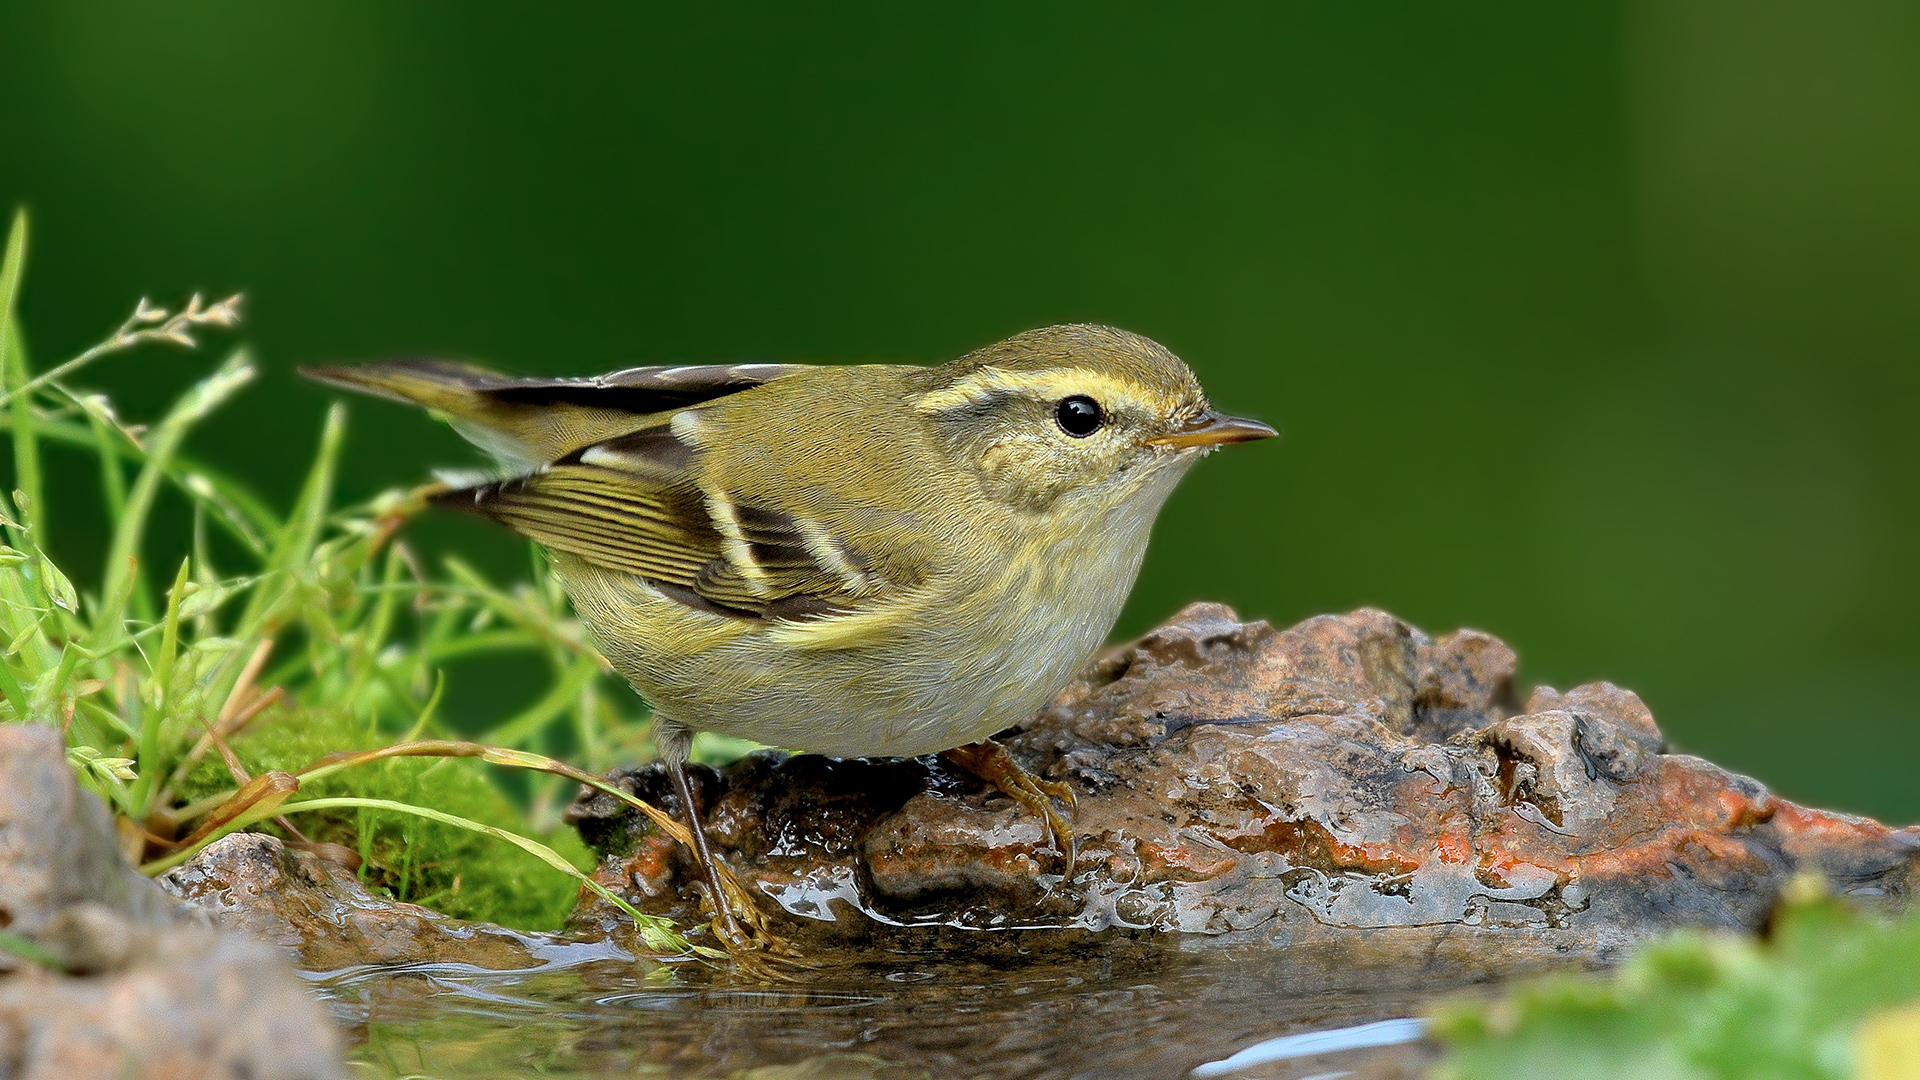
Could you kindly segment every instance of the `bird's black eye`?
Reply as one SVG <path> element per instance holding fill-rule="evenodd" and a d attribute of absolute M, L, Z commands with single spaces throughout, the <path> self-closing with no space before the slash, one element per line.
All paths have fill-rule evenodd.
<path fill-rule="evenodd" d="M 1092 398 L 1082 395 L 1075 395 L 1061 400 L 1056 407 L 1056 419 L 1062 430 L 1071 437 L 1084 438 L 1098 430 L 1103 421 L 1103 413 L 1098 403 Z"/>

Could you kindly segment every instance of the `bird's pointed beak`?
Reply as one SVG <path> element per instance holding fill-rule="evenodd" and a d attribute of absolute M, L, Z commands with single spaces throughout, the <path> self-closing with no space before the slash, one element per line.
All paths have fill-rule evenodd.
<path fill-rule="evenodd" d="M 1177 432 L 1147 440 L 1148 445 L 1176 448 L 1220 445 L 1275 437 L 1279 433 L 1271 426 L 1254 420 L 1227 416 L 1211 408 L 1188 420 Z"/>

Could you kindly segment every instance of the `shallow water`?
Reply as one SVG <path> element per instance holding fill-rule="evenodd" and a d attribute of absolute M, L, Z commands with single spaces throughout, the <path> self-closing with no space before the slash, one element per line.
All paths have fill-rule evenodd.
<path fill-rule="evenodd" d="M 314 978 L 358 1039 L 355 1070 L 367 1078 L 716 1077 L 738 1080 L 948 1080 L 952 1078 L 1175 1078 L 1279 1036 L 1330 1031 L 1423 1014 L 1440 994 L 1472 980 L 1466 972 L 1451 988 L 1385 970 L 1350 968 L 1327 956 L 1303 957 L 1286 950 L 1245 953 L 1164 949 L 1150 952 L 1084 951 L 1065 956 L 958 959 L 944 952 L 894 953 L 807 973 L 791 986 L 744 984 L 706 965 L 602 960 L 556 963 L 532 972 L 500 973 L 456 966 L 335 973 Z M 1218 1067 L 1210 1075 L 1245 1078 L 1412 1077 L 1434 1056 L 1429 1046 L 1418 1044 L 1312 1053 L 1242 1068 Z"/>

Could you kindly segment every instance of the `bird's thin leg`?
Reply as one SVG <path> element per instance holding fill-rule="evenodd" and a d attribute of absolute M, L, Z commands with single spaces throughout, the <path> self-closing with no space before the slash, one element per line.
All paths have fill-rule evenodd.
<path fill-rule="evenodd" d="M 1064 878 L 1072 880 L 1076 859 L 1076 843 L 1073 829 L 1077 806 L 1075 792 L 1068 783 L 1040 779 L 1027 772 L 1005 747 L 989 739 L 942 752 L 941 756 L 961 769 L 994 786 L 1021 806 L 1040 817 L 1051 841 L 1064 858 Z M 1068 811 L 1063 816 L 1053 803 L 1056 799 L 1065 804 Z"/>
<path fill-rule="evenodd" d="M 696 857 L 701 866 L 713 913 L 713 932 L 730 954 L 738 960 L 744 955 L 761 949 L 792 954 L 792 947 L 770 932 L 744 884 L 713 854 L 706 837 L 686 767 L 690 755 L 691 731 L 682 725 L 656 717 L 654 733 L 656 744 L 671 776 L 685 813 Z"/>

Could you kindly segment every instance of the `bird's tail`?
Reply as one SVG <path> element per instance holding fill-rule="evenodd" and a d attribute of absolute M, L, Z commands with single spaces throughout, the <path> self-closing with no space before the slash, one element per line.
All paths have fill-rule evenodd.
<path fill-rule="evenodd" d="M 804 369 L 799 366 L 757 363 L 637 367 L 589 378 L 523 378 L 506 376 L 464 363 L 434 359 L 390 360 L 357 366 L 302 367 L 302 375 L 331 385 L 421 406 L 446 417 L 460 433 L 507 464 L 528 467 L 555 461 L 585 446 L 661 423 L 667 413 L 741 392 Z"/>
<path fill-rule="evenodd" d="M 483 392 L 512 381 L 499 374 L 459 362 L 433 359 L 407 359 L 370 363 L 356 366 L 340 365 L 308 366 L 300 368 L 299 373 L 308 378 L 340 388 L 370 394 L 443 412 L 450 416 L 470 415 L 483 409 Z"/>
<path fill-rule="evenodd" d="M 572 401 L 564 390 L 583 385 L 581 381 L 514 378 L 456 361 L 433 359 L 402 359 L 351 366 L 339 365 L 303 367 L 299 373 L 321 383 L 423 407 L 449 422 L 456 430 L 511 470 L 522 471 L 554 460 L 579 447 L 636 427 L 634 412 L 596 402 Z"/>

